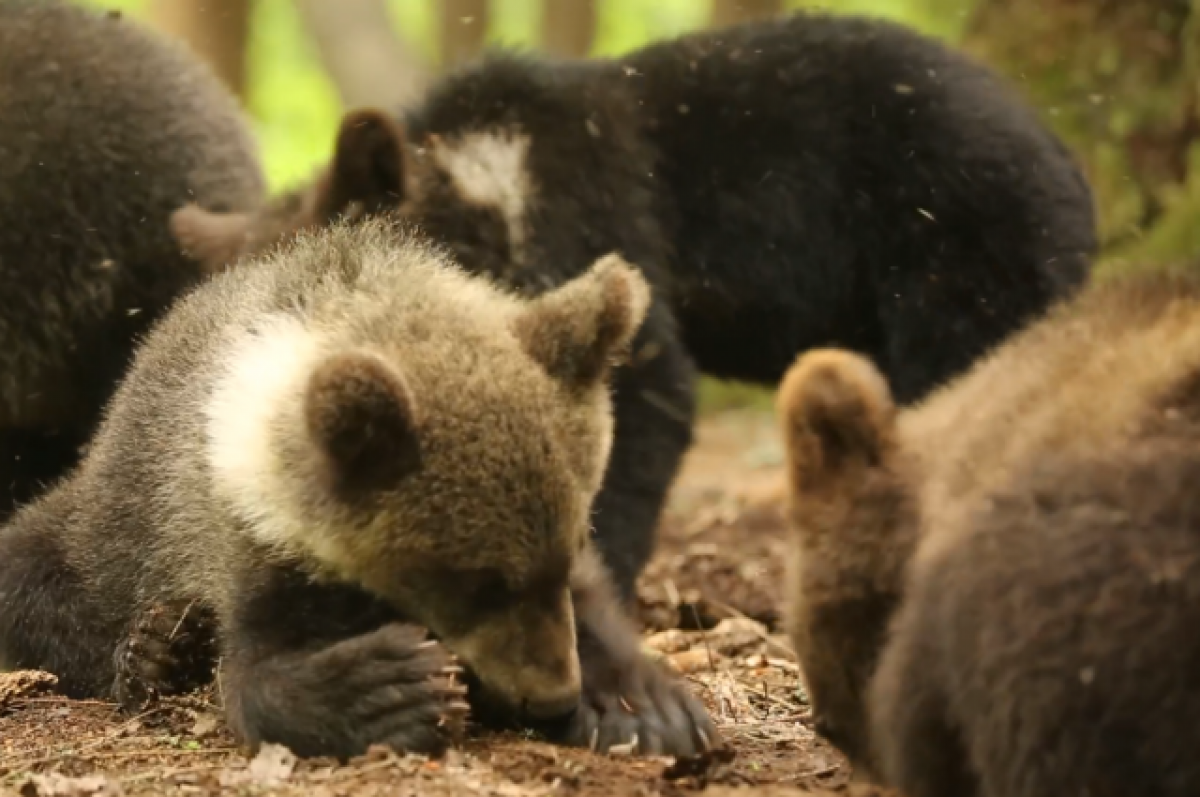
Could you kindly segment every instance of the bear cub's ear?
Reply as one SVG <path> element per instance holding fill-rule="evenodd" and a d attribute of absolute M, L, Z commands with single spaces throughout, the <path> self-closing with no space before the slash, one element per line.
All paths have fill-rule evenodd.
<path fill-rule="evenodd" d="M 404 135 L 399 124 L 383 111 L 372 109 L 361 109 L 348 113 L 343 117 L 336 140 L 333 161 L 319 188 L 316 203 L 316 216 L 328 222 L 340 215 L 373 215 L 398 207 L 404 198 L 405 178 L 405 158 Z"/>
<path fill-rule="evenodd" d="M 597 384 L 606 377 L 609 365 L 628 348 L 645 318 L 651 301 L 651 289 L 640 271 L 615 253 L 598 259 L 585 273 L 532 301 L 514 322 L 514 331 L 528 355 L 543 366 L 550 375 L 573 388 L 587 388 Z"/>
<path fill-rule="evenodd" d="M 418 414 L 414 396 L 400 373 L 380 357 L 366 352 L 348 352 L 329 357 L 316 368 L 309 379 L 304 398 L 304 414 L 308 433 L 325 461 L 332 488 L 338 491 L 359 491 L 387 487 L 420 467 L 420 448 L 417 430 Z"/>
<path fill-rule="evenodd" d="M 234 212 L 222 213 L 205 210 L 192 202 L 176 210 L 169 218 L 169 230 L 184 254 L 198 262 L 203 273 L 210 274 L 218 272 L 235 261 L 246 244 L 253 222 L 251 214 Z"/>
<path fill-rule="evenodd" d="M 820 348 L 801 355 L 785 376 L 777 395 L 777 413 L 782 429 L 788 467 L 787 474 L 793 491 L 800 493 L 818 491 L 832 482 L 858 478 L 866 469 L 881 466 L 895 447 L 895 408 L 887 381 L 867 359 L 848 351 Z"/>

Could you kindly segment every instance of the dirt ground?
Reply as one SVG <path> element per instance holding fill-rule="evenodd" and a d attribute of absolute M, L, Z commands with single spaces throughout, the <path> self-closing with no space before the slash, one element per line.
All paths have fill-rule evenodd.
<path fill-rule="evenodd" d="M 646 646 L 683 672 L 708 705 L 727 742 L 727 749 L 694 761 L 607 755 L 557 747 L 517 736 L 475 735 L 439 761 L 375 750 L 343 767 L 326 760 L 297 761 L 283 748 L 265 747 L 253 760 L 233 744 L 211 696 L 203 694 L 161 703 L 135 719 L 124 716 L 107 702 L 69 701 L 42 687 L 37 676 L 0 676 L 0 797 L 179 794 L 496 796 L 557 795 L 601 796 L 706 794 L 763 797 L 847 792 L 848 770 L 842 757 L 814 737 L 795 662 L 777 624 L 784 540 L 778 494 L 781 454 L 772 416 L 759 411 L 726 411 L 704 419 L 664 521 L 660 550 L 643 578 L 639 610 L 646 627 Z"/>

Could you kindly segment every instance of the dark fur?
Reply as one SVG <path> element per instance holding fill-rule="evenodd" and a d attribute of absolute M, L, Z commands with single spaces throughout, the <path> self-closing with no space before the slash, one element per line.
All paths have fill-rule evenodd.
<path fill-rule="evenodd" d="M 115 695 L 132 708 L 152 694 L 190 686 L 208 625 L 218 638 L 227 715 L 241 739 L 285 743 L 299 754 L 354 755 L 376 741 L 407 750 L 438 751 L 464 710 L 449 651 L 462 660 L 483 692 L 472 699 L 576 743 L 612 746 L 637 731 L 640 751 L 689 754 L 716 740 L 711 723 L 680 681 L 662 674 L 638 651 L 638 635 L 617 607 L 588 540 L 590 503 L 602 480 L 612 427 L 605 362 L 625 351 L 649 303 L 649 288 L 633 268 L 611 257 L 554 291 L 526 301 L 459 273 L 438 253 L 396 227 L 376 222 L 363 226 L 340 225 L 304 238 L 266 261 L 216 276 L 183 299 L 148 336 L 80 467 L 58 487 L 20 511 L 0 534 L 0 659 L 7 667 L 48 669 L 72 696 Z M 197 609 L 182 645 L 163 644 L 170 618 Z M 590 649 L 594 672 L 581 679 L 576 644 Z M 616 707 L 624 696 L 635 714 Z"/>
<path fill-rule="evenodd" d="M 869 364 L 845 352 L 803 356 L 780 390 L 781 415 L 787 432 L 797 561 L 790 580 L 792 631 L 820 725 L 861 770 L 912 797 L 1055 797 L 1063 795 L 1182 797 L 1200 789 L 1194 716 L 1200 708 L 1200 646 L 1193 631 L 1200 619 L 1200 507 L 1194 498 L 1200 458 L 1200 278 L 1194 274 L 1130 276 L 1095 286 L 1019 335 L 957 382 L 896 418 L 888 410 L 886 386 Z"/>
<path fill-rule="evenodd" d="M 168 228 L 169 215 L 184 201 L 217 211 L 246 211 L 258 206 L 265 188 L 252 136 L 238 106 L 214 75 L 181 45 L 126 19 L 58 0 L 0 0 L 0 201 L 0 401 L 0 518 L 59 478 L 76 460 L 130 355 L 134 341 L 177 295 L 200 279 L 200 268 L 182 255 Z"/>
<path fill-rule="evenodd" d="M 1095 240 L 1091 193 L 1069 154 L 1012 92 L 983 69 L 928 38 L 888 23 L 800 13 L 784 20 L 696 34 L 640 50 L 615 61 L 551 62 L 500 53 L 445 79 L 398 125 L 361 111 L 346 120 L 333 162 L 307 197 L 294 193 L 268 214 L 228 227 L 230 220 L 184 213 L 185 236 L 216 253 L 264 245 L 290 228 L 319 223 L 339 205 L 353 214 L 380 205 L 380 175 L 404 167 L 392 187 L 393 205 L 451 247 L 466 266 L 527 290 L 543 290 L 573 276 L 600 254 L 615 250 L 642 268 L 656 289 L 656 303 L 635 347 L 634 363 L 617 375 L 617 435 L 606 486 L 598 498 L 597 537 L 626 596 L 650 553 L 663 499 L 691 438 L 693 361 L 708 374 L 775 384 L 799 350 L 834 343 L 868 353 L 881 363 L 901 403 L 917 399 L 1083 280 Z M 521 130 L 532 139 L 527 164 L 534 185 L 519 253 L 500 212 L 465 200 L 436 163 L 436 150 L 467 131 Z M 363 204 L 328 188 L 337 174 L 362 175 L 370 153 L 387 167 L 362 183 Z M 390 126 L 396 157 L 378 155 Z"/>

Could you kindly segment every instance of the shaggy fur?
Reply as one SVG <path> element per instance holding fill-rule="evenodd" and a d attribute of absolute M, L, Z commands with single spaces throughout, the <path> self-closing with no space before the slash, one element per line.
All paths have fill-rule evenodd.
<path fill-rule="evenodd" d="M 282 742 L 302 755 L 354 755 L 376 741 L 407 750 L 438 750 L 458 708 L 459 689 L 446 680 L 449 650 L 468 667 L 484 694 L 479 699 L 533 724 L 549 722 L 570 742 L 616 744 L 620 730 L 638 732 L 642 750 L 690 754 L 715 735 L 694 697 L 637 653 L 636 630 L 607 605 L 603 569 L 590 560 L 590 506 L 603 477 L 612 431 L 607 363 L 624 352 L 646 312 L 650 291 L 638 272 L 613 256 L 535 300 L 520 299 L 457 270 L 440 254 L 396 227 L 377 221 L 305 237 L 261 264 L 220 274 L 182 300 L 146 338 L 80 468 L 57 488 L 20 511 L 0 534 L 0 659 L 9 667 L 46 669 L 74 696 L 115 693 L 128 703 L 141 698 L 145 676 L 169 690 L 173 655 L 147 613 L 199 609 L 190 640 L 202 642 L 206 612 L 218 636 L 228 720 L 245 740 Z M 576 623 L 602 646 L 595 659 L 614 673 L 615 687 L 580 678 Z M 613 707 L 623 695 L 634 701 L 635 725 Z M 439 642 L 424 642 L 414 623 L 430 629 Z"/>
<path fill-rule="evenodd" d="M 258 206 L 264 192 L 254 141 L 237 103 L 205 66 L 179 45 L 129 20 L 56 0 L 0 0 L 0 263 L 0 442 L 0 518 L 62 475 L 76 460 L 129 358 L 134 341 L 175 297 L 200 278 L 198 265 L 183 256 L 167 225 L 171 212 L 189 200 L 213 211 L 246 211 Z"/>
<path fill-rule="evenodd" d="M 783 383 L 779 401 L 787 441 L 795 543 L 790 622 L 820 726 L 863 770 L 912 797 L 1194 794 L 1200 786 L 1194 717 L 1200 708 L 1200 646 L 1193 631 L 1200 619 L 1200 509 L 1193 497 L 1200 464 L 1200 278 L 1192 274 L 1149 274 L 1102 282 L 1053 312 L 918 407 L 894 416 L 884 380 L 867 361 L 847 352 L 815 352 L 801 358 Z"/>
<path fill-rule="evenodd" d="M 450 246 L 464 265 L 530 291 L 545 290 L 582 271 L 596 256 L 616 250 L 644 270 L 657 295 L 631 364 L 616 376 L 616 440 L 605 488 L 598 497 L 598 539 L 627 595 L 649 554 L 664 497 L 691 438 L 693 363 L 710 375 L 776 384 L 799 350 L 835 344 L 869 354 L 881 364 L 901 403 L 918 399 L 1083 280 L 1095 237 L 1091 194 L 1069 154 L 1012 92 L 985 70 L 932 40 L 887 22 L 803 13 L 785 19 L 684 36 L 610 61 L 548 62 L 499 53 L 445 79 L 398 124 L 377 113 L 359 112 L 346 119 L 332 164 L 308 193 L 291 194 L 260 219 L 182 211 L 176 229 L 198 251 L 212 253 L 214 268 L 293 229 L 324 222 L 330 212 L 368 213 L 390 204 Z"/>

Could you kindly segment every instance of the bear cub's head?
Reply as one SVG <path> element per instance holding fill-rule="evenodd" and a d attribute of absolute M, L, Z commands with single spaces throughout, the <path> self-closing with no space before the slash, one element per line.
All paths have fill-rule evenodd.
<path fill-rule="evenodd" d="M 255 212 L 224 212 L 204 209 L 193 203 L 179 208 L 171 217 L 171 231 L 177 242 L 207 272 L 216 272 L 304 233 L 342 221 L 356 222 L 383 214 L 402 218 L 452 249 L 458 262 L 470 271 L 504 278 L 508 284 L 542 287 L 546 269 L 570 274 L 558 260 L 532 260 L 532 217 L 545 215 L 545 209 L 534 210 L 540 191 L 533 170 L 530 136 L 515 124 L 478 124 L 443 135 L 429 133 L 415 140 L 401 123 L 380 110 L 367 108 L 347 112 L 339 126 L 330 163 L 321 169 L 311 182 L 275 197 Z M 447 87 L 433 103 L 434 108 L 455 108 L 463 102 Z M 527 267 L 538 261 L 539 269 Z"/>
<path fill-rule="evenodd" d="M 211 455 L 215 477 L 259 542 L 314 565 L 318 575 L 356 583 L 428 628 L 469 667 L 492 698 L 533 719 L 554 719 L 575 709 L 581 688 L 569 578 L 590 544 L 590 507 L 605 473 L 613 426 L 607 373 L 639 328 L 651 298 L 640 273 L 615 255 L 600 259 L 585 274 L 534 300 L 524 300 L 449 266 L 421 246 L 400 255 L 424 262 L 382 264 L 377 270 L 398 272 L 374 284 L 360 273 L 348 292 L 329 266 L 329 295 L 307 298 L 302 322 L 289 312 L 259 323 L 218 386 L 209 415 Z M 337 225 L 330 237 L 355 237 L 349 226 Z M 380 249 L 397 248 L 384 232 Z M 251 390 L 267 397 L 255 403 Z"/>

